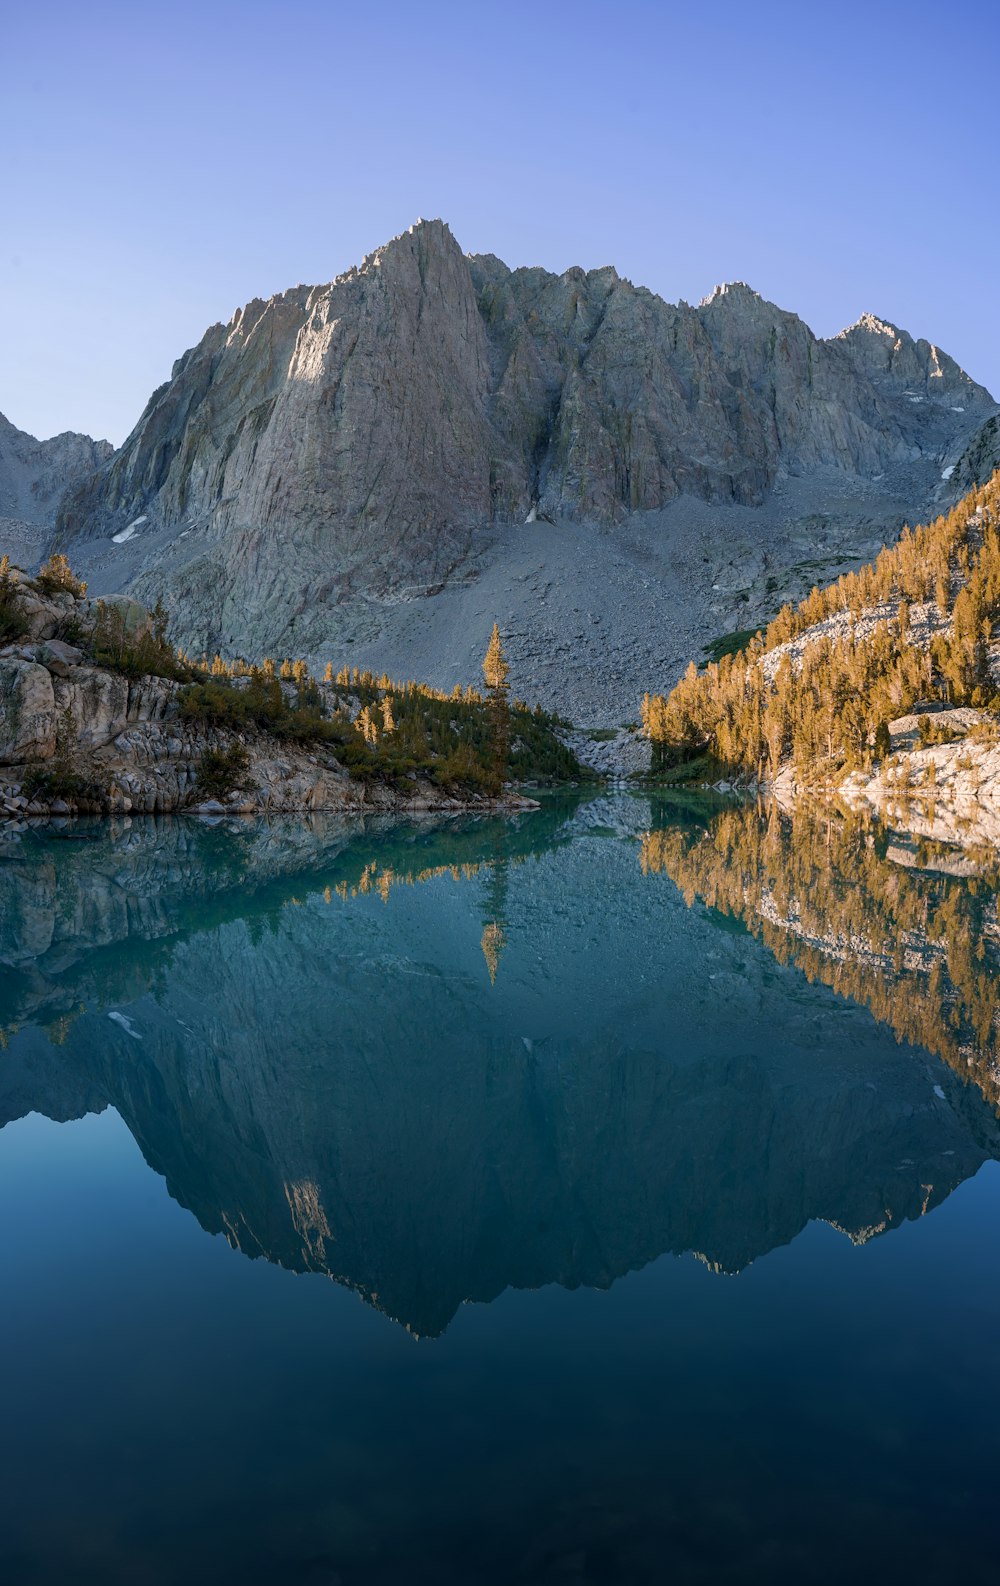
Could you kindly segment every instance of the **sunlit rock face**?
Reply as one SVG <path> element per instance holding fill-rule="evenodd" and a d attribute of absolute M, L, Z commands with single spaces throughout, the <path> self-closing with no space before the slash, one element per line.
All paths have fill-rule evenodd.
<path fill-rule="evenodd" d="M 996 1113 L 942 1062 L 904 1044 L 856 1004 L 776 963 L 767 946 L 681 894 L 631 832 L 550 811 L 539 824 L 469 823 L 457 830 L 379 826 L 351 835 L 343 825 L 257 827 L 243 838 L 168 821 L 76 848 L 60 839 L 0 866 L 0 889 L 16 890 L 21 910 L 2 913 L 0 997 L 7 1047 L 0 1073 L 0 1117 L 35 1109 L 60 1117 L 110 1104 L 120 1110 L 149 1162 L 183 1206 L 250 1256 L 333 1276 L 421 1335 L 441 1332 L 463 1300 L 489 1300 L 507 1286 L 603 1284 L 667 1251 L 693 1251 L 722 1272 L 736 1272 L 821 1217 L 860 1242 L 931 1209 L 999 1147 Z M 691 855 L 699 831 L 664 824 Z"/>
<path fill-rule="evenodd" d="M 66 499 L 58 539 L 67 548 L 134 535 L 151 548 L 136 587 L 145 599 L 163 593 L 185 639 L 257 650 L 298 639 L 307 648 L 329 638 L 337 604 L 361 592 L 398 596 L 431 591 L 454 575 L 480 529 L 554 520 L 610 525 L 663 508 L 683 494 L 706 501 L 752 505 L 765 501 L 779 476 L 832 468 L 852 479 L 868 479 L 942 453 L 996 408 L 991 397 L 939 350 L 869 316 L 837 339 L 819 341 L 801 321 L 739 284 L 719 289 L 699 307 L 671 305 L 613 270 L 511 270 L 493 256 L 464 256 L 446 224 L 422 221 L 334 282 L 249 303 L 180 359 L 114 460 Z"/>

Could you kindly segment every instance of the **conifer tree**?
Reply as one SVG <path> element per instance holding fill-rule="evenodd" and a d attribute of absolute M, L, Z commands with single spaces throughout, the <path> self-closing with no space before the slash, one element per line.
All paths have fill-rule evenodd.
<path fill-rule="evenodd" d="M 491 727 L 492 782 L 496 793 L 501 792 L 506 772 L 509 743 L 509 666 L 504 651 L 498 625 L 495 621 L 483 665 L 484 678 L 487 685 Z"/>

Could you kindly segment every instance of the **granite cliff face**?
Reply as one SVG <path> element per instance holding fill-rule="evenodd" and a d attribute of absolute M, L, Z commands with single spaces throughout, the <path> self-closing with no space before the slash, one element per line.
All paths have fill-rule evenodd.
<path fill-rule="evenodd" d="M 129 579 L 144 598 L 163 594 L 186 642 L 240 650 L 298 645 L 316 654 L 342 626 L 340 609 L 353 598 L 428 594 L 477 570 L 470 559 L 485 531 L 506 540 L 527 524 L 537 538 L 558 524 L 640 525 L 680 499 L 752 508 L 768 501 L 778 482 L 827 470 L 856 483 L 916 468 L 924 494 L 939 477 L 941 457 L 994 411 L 993 398 L 936 348 L 869 316 L 828 342 L 742 284 L 719 289 L 699 307 L 671 304 L 606 270 L 511 270 L 493 256 L 466 257 L 443 222 L 422 222 L 331 283 L 252 302 L 181 358 L 116 457 L 69 495 L 61 512 L 57 540 L 77 560 L 94 554 L 107 584 Z"/>

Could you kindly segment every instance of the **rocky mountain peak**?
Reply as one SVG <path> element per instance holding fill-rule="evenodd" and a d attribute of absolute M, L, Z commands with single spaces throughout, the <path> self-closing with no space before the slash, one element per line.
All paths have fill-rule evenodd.
<path fill-rule="evenodd" d="M 336 627 L 336 607 L 355 597 L 398 598 L 440 587 L 466 559 L 478 531 L 506 533 L 529 522 L 615 524 L 683 498 L 752 506 L 766 501 L 778 478 L 827 468 L 863 481 L 926 457 L 928 478 L 939 480 L 941 453 L 996 408 L 990 395 L 929 344 L 857 327 L 828 343 L 741 281 L 718 287 L 697 309 L 671 304 L 621 278 L 615 269 L 511 269 L 494 255 L 465 255 L 444 220 L 420 220 L 332 282 L 253 301 L 179 360 L 170 382 L 153 396 L 132 435 L 96 480 L 67 497 L 58 530 L 61 545 L 104 542 L 138 524 L 129 555 L 151 546 L 138 588 L 147 600 L 163 594 L 187 642 L 237 649 L 322 642 Z"/>
<path fill-rule="evenodd" d="M 926 339 L 915 339 L 905 330 L 871 313 L 865 313 L 852 325 L 832 339 L 832 343 L 848 349 L 853 362 L 882 390 L 891 390 L 896 397 L 913 403 L 923 401 L 948 402 L 956 413 L 974 409 L 984 415 L 993 405 L 992 400 L 951 357 Z"/>
<path fill-rule="evenodd" d="M 901 332 L 897 326 L 869 312 L 861 314 L 856 322 L 839 333 L 837 339 L 846 339 L 856 332 L 866 333 L 877 336 L 883 336 L 895 341 L 900 340 Z"/>
<path fill-rule="evenodd" d="M 743 281 L 736 281 L 716 285 L 710 294 L 703 298 L 699 306 L 704 309 L 725 299 L 729 307 L 738 304 L 751 306 L 766 305 L 766 301 L 760 293 Z"/>

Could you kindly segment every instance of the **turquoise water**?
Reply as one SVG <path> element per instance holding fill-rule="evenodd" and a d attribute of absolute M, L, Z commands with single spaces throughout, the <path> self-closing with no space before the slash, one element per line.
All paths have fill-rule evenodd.
<path fill-rule="evenodd" d="M 220 825 L 184 820 L 44 828 L 0 845 L 0 1244 L 5 1471 L 0 1488 L 0 1578 L 9 1583 L 349 1583 L 993 1581 L 996 1574 L 999 1129 L 984 1002 L 994 982 L 995 883 L 865 832 L 836 847 L 755 813 L 625 799 L 553 804 L 514 822 Z M 843 929 L 859 892 L 855 863 L 864 865 L 865 895 L 892 901 Z M 935 909 L 955 934 L 942 983 Z M 740 874 L 740 907 L 718 890 Z M 782 891 L 783 874 L 803 890 L 793 907 Z"/>

